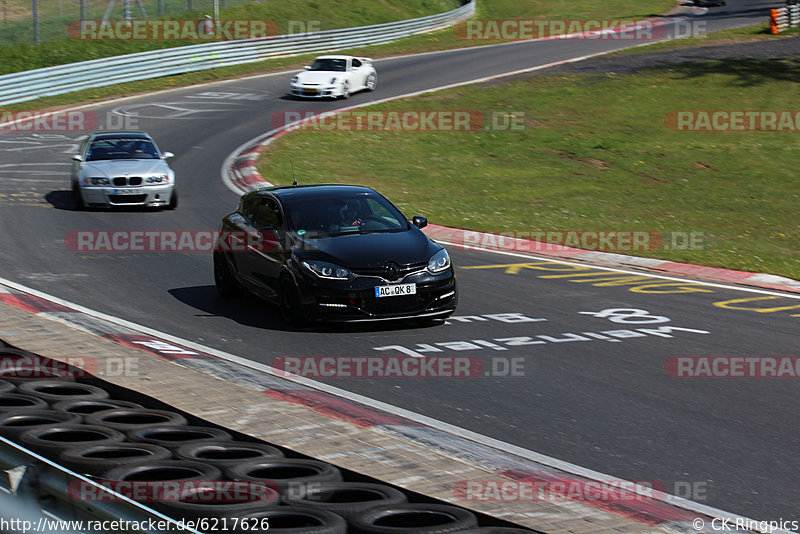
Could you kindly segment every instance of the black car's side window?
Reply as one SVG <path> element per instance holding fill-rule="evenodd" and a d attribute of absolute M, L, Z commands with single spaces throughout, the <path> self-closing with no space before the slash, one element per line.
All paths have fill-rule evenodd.
<path fill-rule="evenodd" d="M 245 203 L 243 213 L 246 218 L 257 228 L 279 228 L 282 223 L 282 218 L 281 211 L 276 201 L 271 198 L 257 197 Z"/>

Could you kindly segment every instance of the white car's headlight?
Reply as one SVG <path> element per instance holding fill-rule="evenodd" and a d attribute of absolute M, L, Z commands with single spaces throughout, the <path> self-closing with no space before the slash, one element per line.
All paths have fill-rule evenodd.
<path fill-rule="evenodd" d="M 83 180 L 84 185 L 109 185 L 110 183 L 109 179 L 104 177 L 88 177 Z"/>
<path fill-rule="evenodd" d="M 304 267 L 320 278 L 342 280 L 348 280 L 352 275 L 351 271 L 345 268 L 328 262 L 311 260 L 306 260 L 301 263 Z"/>
<path fill-rule="evenodd" d="M 299 76 L 295 75 L 291 80 L 291 83 L 296 84 L 299 82 Z"/>
<path fill-rule="evenodd" d="M 331 84 L 335 84 L 337 80 L 336 76 L 335 78 L 334 76 L 330 81 L 329 83 Z"/>
<path fill-rule="evenodd" d="M 446 250 L 442 249 L 433 256 L 429 261 L 427 268 L 429 272 L 433 274 L 437 274 L 449 268 L 451 264 L 449 256 Z"/>

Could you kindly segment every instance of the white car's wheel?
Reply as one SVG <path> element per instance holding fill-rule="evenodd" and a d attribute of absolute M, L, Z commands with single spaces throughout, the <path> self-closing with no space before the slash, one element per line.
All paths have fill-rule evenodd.
<path fill-rule="evenodd" d="M 346 99 L 350 97 L 350 85 L 349 81 L 344 81 L 342 85 L 341 92 L 341 97 L 342 99 Z"/>
<path fill-rule="evenodd" d="M 373 91 L 376 89 L 377 83 L 377 77 L 376 73 L 372 73 L 367 77 L 366 81 L 365 86 L 368 91 Z"/>

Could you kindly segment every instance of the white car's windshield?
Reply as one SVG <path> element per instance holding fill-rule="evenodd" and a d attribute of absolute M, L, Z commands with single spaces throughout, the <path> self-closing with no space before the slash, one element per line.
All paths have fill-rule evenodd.
<path fill-rule="evenodd" d="M 146 139 L 136 138 L 110 138 L 108 139 L 99 139 L 92 142 L 86 156 L 86 161 L 91 161 L 115 159 L 158 159 L 159 155 L 155 145 L 150 141 Z"/>
<path fill-rule="evenodd" d="M 312 64 L 309 70 L 314 71 L 327 71 L 342 72 L 346 71 L 346 66 L 347 62 L 346 59 L 335 59 L 330 58 L 326 59 L 316 59 Z"/>

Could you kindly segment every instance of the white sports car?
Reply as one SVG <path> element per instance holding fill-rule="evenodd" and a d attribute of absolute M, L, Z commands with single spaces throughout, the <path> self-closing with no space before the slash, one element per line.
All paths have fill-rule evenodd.
<path fill-rule="evenodd" d="M 291 81 L 290 92 L 292 96 L 310 98 L 347 98 L 354 92 L 366 89 L 371 91 L 376 88 L 377 80 L 377 75 L 370 58 L 339 55 L 327 55 L 317 57 L 312 64 L 293 77 Z"/>

